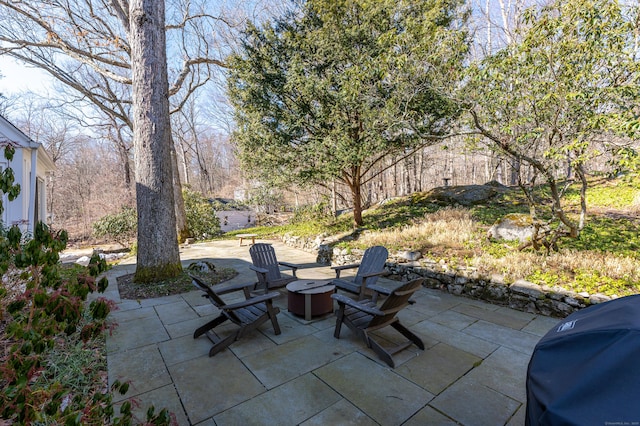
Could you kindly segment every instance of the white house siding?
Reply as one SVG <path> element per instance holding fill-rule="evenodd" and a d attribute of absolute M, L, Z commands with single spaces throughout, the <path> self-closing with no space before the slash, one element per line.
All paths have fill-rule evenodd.
<path fill-rule="evenodd" d="M 13 169 L 16 183 L 20 184 L 21 189 L 17 198 L 9 203 L 7 196 L 3 195 L 3 205 L 5 210 L 2 216 L 2 220 L 5 226 L 19 225 L 23 231 L 31 232 L 36 219 L 41 220 L 47 220 L 47 204 L 45 184 L 47 174 L 55 171 L 55 166 L 41 144 L 36 143 L 0 115 L 0 144 L 12 143 L 16 149 L 13 159 L 8 165 L 5 160 L 2 164 L 3 169 L 8 166 Z M 39 180 L 41 191 L 37 191 Z M 38 200 L 34 199 L 37 194 Z"/>
<path fill-rule="evenodd" d="M 219 219 L 222 232 L 226 232 L 245 228 L 255 226 L 255 222 L 256 216 L 254 212 L 250 211 L 220 211 L 216 212 L 217 216 Z"/>

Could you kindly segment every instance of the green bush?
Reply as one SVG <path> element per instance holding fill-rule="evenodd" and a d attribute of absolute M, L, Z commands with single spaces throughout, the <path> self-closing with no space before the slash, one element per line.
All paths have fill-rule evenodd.
<path fill-rule="evenodd" d="M 321 202 L 313 205 L 308 205 L 299 207 L 294 210 L 294 215 L 290 222 L 293 224 L 298 224 L 310 221 L 319 221 L 328 222 L 334 219 L 329 205 L 329 201 L 326 199 Z"/>
<path fill-rule="evenodd" d="M 56 346 L 63 336 L 77 333 L 87 340 L 94 338 L 104 330 L 106 317 L 110 307 L 104 298 L 97 298 L 91 305 L 93 312 L 89 322 L 82 324 L 84 302 L 89 292 L 105 290 L 107 280 L 96 281 L 95 277 L 104 270 L 105 264 L 96 257 L 91 259 L 94 274 L 84 276 L 73 274 L 63 279 L 58 261 L 58 253 L 66 247 L 67 235 L 65 231 L 53 233 L 41 221 L 35 226 L 33 238 L 23 245 L 21 231 L 15 226 L 3 237 L 1 254 L 4 261 L 1 270 L 5 277 L 7 290 L 0 300 L 0 315 L 6 322 L 5 337 L 14 342 L 6 356 L 0 379 L 2 390 L 0 394 L 0 417 L 22 423 L 30 423 L 41 419 L 45 416 L 60 416 L 66 420 L 73 409 L 65 410 L 60 409 L 65 392 L 57 387 L 39 387 L 37 381 L 47 356 Z M 78 412 L 74 412 L 72 417 L 77 417 Z"/>
<path fill-rule="evenodd" d="M 114 303 L 100 296 L 87 304 L 87 294 L 95 292 L 103 293 L 108 285 L 107 277 L 97 278 L 107 267 L 106 262 L 97 255 L 93 255 L 87 268 L 77 266 L 65 267 L 59 263 L 59 253 L 66 248 L 68 236 L 65 230 L 54 232 L 38 221 L 30 238 L 26 238 L 16 225 L 0 233 L 0 272 L 2 279 L 0 290 L 0 320 L 2 324 L 0 339 L 11 344 L 5 348 L 0 369 L 0 418 L 11 424 L 132 424 L 131 401 L 124 402 L 120 410 L 121 417 L 116 417 L 113 401 L 113 393 L 125 394 L 129 385 L 116 381 L 111 387 L 111 392 L 105 391 L 101 373 L 105 366 L 99 358 L 99 343 L 109 325 L 106 319 Z M 147 412 L 147 424 L 168 425 L 172 420 L 167 410 L 163 409 L 158 414 L 152 405 Z M 13 177 L 0 179 L 0 191 L 7 193 L 17 187 L 13 185 Z"/>
<path fill-rule="evenodd" d="M 136 237 L 137 229 L 137 214 L 136 209 L 124 206 L 120 212 L 112 215 L 106 215 L 93 223 L 93 232 L 96 237 L 105 237 L 118 243 L 126 248 L 132 240 Z"/>
<path fill-rule="evenodd" d="M 199 240 L 211 238 L 221 234 L 220 223 L 213 206 L 208 199 L 204 197 L 200 194 L 189 189 L 184 189 L 183 192 L 187 225 L 191 237 Z"/>
<path fill-rule="evenodd" d="M 184 189 L 183 192 L 187 225 L 190 234 L 189 236 L 199 240 L 211 238 L 221 233 L 219 220 L 216 215 L 216 211 L 213 204 L 207 199 L 200 194 L 189 189 Z M 125 247 L 130 247 L 130 242 L 135 239 L 137 231 L 137 218 L 136 209 L 129 207 L 123 207 L 121 212 L 111 215 L 106 215 L 93 224 L 93 232 L 96 237 L 105 237 L 120 244 Z"/>
<path fill-rule="evenodd" d="M 114 303 L 100 296 L 87 304 L 88 293 L 104 292 L 108 284 L 107 277 L 97 278 L 107 267 L 106 262 L 94 254 L 87 268 L 77 266 L 65 267 L 59 263 L 59 252 L 66 247 L 67 235 L 65 231 L 52 232 L 41 222 L 37 222 L 31 239 L 24 244 L 20 230 L 15 226 L 4 236 L 0 236 L 0 255 L 5 261 L 0 267 L 6 287 L 0 293 L 0 316 L 6 325 L 2 338 L 12 342 L 5 355 L 0 373 L 0 418 L 7 419 L 10 424 L 132 424 L 131 402 L 124 402 L 117 419 L 112 395 L 126 393 L 128 387 L 126 383 L 115 382 L 107 393 L 101 378 L 106 366 L 98 354 L 100 343 L 106 329 L 110 327 L 106 319 Z M 171 419 L 166 409 L 156 414 L 151 406 L 147 416 L 148 424 L 168 425 Z"/>

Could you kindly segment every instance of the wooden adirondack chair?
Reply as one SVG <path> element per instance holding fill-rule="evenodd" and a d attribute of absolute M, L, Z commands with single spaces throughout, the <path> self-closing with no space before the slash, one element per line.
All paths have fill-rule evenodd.
<path fill-rule="evenodd" d="M 255 286 L 256 291 L 262 289 L 265 293 L 271 289 L 285 286 L 289 283 L 298 279 L 296 273 L 298 266 L 287 262 L 279 262 L 276 257 L 275 250 L 272 245 L 264 243 L 256 243 L 249 250 L 253 265 L 249 267 L 257 273 L 258 281 Z M 293 276 L 283 275 L 280 270 L 280 266 L 291 269 Z"/>
<path fill-rule="evenodd" d="M 410 304 L 409 299 L 421 286 L 424 279 L 420 278 L 406 283 L 391 292 L 379 308 L 373 300 L 365 300 L 357 301 L 340 294 L 331 295 L 338 303 L 339 307 L 336 313 L 337 318 L 334 333 L 334 338 L 339 338 L 342 324 L 345 324 L 365 341 L 368 347 L 372 348 L 383 361 L 394 369 L 395 363 L 393 359 L 394 354 L 414 344 L 424 351 L 424 345 L 421 339 L 408 329 L 402 325 L 397 317 L 397 313 Z M 374 339 L 370 333 L 390 325 L 409 340 L 395 347 L 385 348 Z"/>
<path fill-rule="evenodd" d="M 220 315 L 211 321 L 196 329 L 194 333 L 194 339 L 204 334 L 212 341 L 213 345 L 209 352 L 209 357 L 213 356 L 250 331 L 255 329 L 265 322 L 271 320 L 276 336 L 281 332 L 276 316 L 280 310 L 272 304 L 273 299 L 279 296 L 278 291 L 251 298 L 249 291 L 254 284 L 235 285 L 226 287 L 220 291 L 216 291 L 196 277 L 191 276 L 193 284 L 205 293 L 203 297 L 208 298 L 211 303 L 221 310 Z M 238 329 L 225 337 L 219 336 L 212 330 L 228 320 L 237 325 Z M 228 305 L 219 295 L 240 290 L 244 292 L 246 300 Z"/>
<path fill-rule="evenodd" d="M 332 267 L 336 273 L 336 277 L 332 282 L 336 287 L 336 291 L 341 290 L 358 295 L 359 300 L 371 295 L 377 297 L 377 292 L 371 291 L 370 286 L 375 285 L 379 276 L 385 275 L 387 273 L 384 267 L 388 256 L 388 250 L 382 246 L 373 246 L 365 250 L 362 260 L 359 264 L 344 265 Z M 353 268 L 358 268 L 356 275 L 350 280 L 340 278 L 341 271 Z M 377 288 L 378 292 L 387 295 L 391 292 L 382 288 Z"/>

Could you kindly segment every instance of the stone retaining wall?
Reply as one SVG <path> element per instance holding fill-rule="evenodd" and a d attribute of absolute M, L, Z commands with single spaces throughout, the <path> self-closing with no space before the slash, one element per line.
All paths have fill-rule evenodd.
<path fill-rule="evenodd" d="M 542 286 L 523 280 L 518 280 L 512 283 L 506 283 L 503 277 L 498 275 L 487 277 L 482 276 L 472 267 L 454 267 L 442 261 L 436 262 L 427 258 L 421 258 L 419 252 L 401 252 L 390 255 L 385 266 L 390 273 L 389 278 L 400 281 L 406 281 L 417 278 L 424 278 L 424 287 L 438 289 L 453 294 L 482 300 L 527 312 L 557 317 L 564 317 L 575 311 L 590 305 L 610 300 L 610 297 L 600 294 L 574 293 L 564 289 Z M 311 239 L 292 236 L 284 236 L 283 243 L 316 254 L 318 263 L 338 265 L 358 263 L 364 251 L 356 249 L 347 250 L 331 247 L 333 242 L 322 236 Z"/>

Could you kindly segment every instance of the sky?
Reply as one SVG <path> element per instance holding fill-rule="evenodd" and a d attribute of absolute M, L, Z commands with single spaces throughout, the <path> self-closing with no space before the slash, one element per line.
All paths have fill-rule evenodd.
<path fill-rule="evenodd" d="M 45 72 L 34 68 L 19 64 L 9 56 L 5 55 L 0 55 L 0 82 L 0 94 L 8 95 L 24 91 L 25 90 L 31 90 L 35 92 L 45 92 L 50 85 L 52 80 Z"/>

